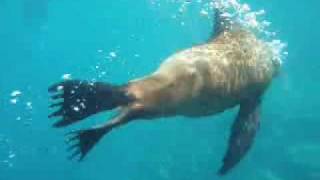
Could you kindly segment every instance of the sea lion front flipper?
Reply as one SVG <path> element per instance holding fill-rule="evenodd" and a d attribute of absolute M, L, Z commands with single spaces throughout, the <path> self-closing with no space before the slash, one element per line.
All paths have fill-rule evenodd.
<path fill-rule="evenodd" d="M 257 99 L 249 100 L 240 104 L 240 109 L 238 114 L 232 126 L 231 133 L 231 137 L 230 135 L 228 149 L 223 160 L 223 165 L 217 174 L 222 175 L 227 173 L 231 169 L 242 159 L 249 150 L 253 143 L 256 133 L 259 128 L 260 121 L 259 120 L 259 114 L 260 98 Z"/>
<path fill-rule="evenodd" d="M 225 11 L 226 10 L 222 7 L 218 7 L 218 5 L 215 5 L 214 10 L 214 15 L 213 19 L 214 21 L 213 30 L 210 37 L 210 41 L 215 39 L 221 33 L 225 31 L 229 30 L 230 26 L 230 23 L 231 19 L 224 13 Z"/>

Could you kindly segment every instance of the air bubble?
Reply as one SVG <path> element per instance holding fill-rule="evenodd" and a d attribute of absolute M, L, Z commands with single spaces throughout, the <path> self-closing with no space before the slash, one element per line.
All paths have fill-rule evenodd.
<path fill-rule="evenodd" d="M 244 4 L 242 7 L 242 10 L 245 12 L 247 12 L 251 10 L 250 6 L 248 4 Z"/>
<path fill-rule="evenodd" d="M 11 97 L 16 97 L 21 95 L 23 93 L 21 91 L 17 90 L 16 90 L 11 93 Z"/>
<path fill-rule="evenodd" d="M 17 155 L 12 152 L 11 151 L 8 157 L 10 159 L 12 159 L 16 157 L 16 156 Z"/>
<path fill-rule="evenodd" d="M 113 58 L 117 57 L 117 56 L 116 52 L 110 52 L 109 54 L 111 58 Z"/>
<path fill-rule="evenodd" d="M 64 87 L 62 86 L 58 86 L 57 89 L 57 91 L 60 91 L 64 89 Z"/>
<path fill-rule="evenodd" d="M 17 98 L 13 98 L 15 99 L 11 99 L 10 102 L 12 104 L 17 104 L 18 100 Z"/>
<path fill-rule="evenodd" d="M 32 109 L 33 107 L 32 106 L 32 102 L 28 102 L 26 103 L 27 109 Z"/>
<path fill-rule="evenodd" d="M 73 109 L 75 110 L 73 111 L 79 112 L 80 110 L 81 109 L 77 106 L 76 105 Z"/>
<path fill-rule="evenodd" d="M 71 74 L 64 74 L 62 77 L 63 80 L 70 80 L 71 78 Z"/>
<path fill-rule="evenodd" d="M 230 23 L 231 29 L 233 28 L 233 24 L 239 24 L 250 31 L 254 33 L 258 36 L 262 37 L 265 42 L 270 48 L 272 53 L 270 58 L 281 64 L 283 59 L 287 56 L 284 50 L 287 46 L 279 40 L 270 39 L 273 38 L 278 34 L 267 30 L 271 24 L 271 22 L 264 20 L 263 16 L 266 14 L 265 10 L 252 11 L 248 4 L 242 4 L 237 0 L 216 0 L 213 4 L 214 8 L 220 9 L 223 17 L 228 18 L 232 21 L 236 23 Z"/>
<path fill-rule="evenodd" d="M 80 105 L 84 110 L 86 107 L 84 103 L 82 102 L 81 101 Z"/>
<path fill-rule="evenodd" d="M 200 14 L 203 16 L 208 16 L 208 11 L 207 11 L 203 9 L 200 11 Z"/>
<path fill-rule="evenodd" d="M 135 57 L 137 58 L 141 56 L 138 54 L 134 54 L 134 58 Z"/>

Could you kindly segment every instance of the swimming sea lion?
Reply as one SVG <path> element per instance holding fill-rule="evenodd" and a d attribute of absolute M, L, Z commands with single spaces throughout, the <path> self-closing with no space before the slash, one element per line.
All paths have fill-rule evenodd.
<path fill-rule="evenodd" d="M 61 116 L 63 119 L 54 124 L 55 127 L 63 127 L 84 119 L 92 115 L 106 110 L 119 109 L 119 114 L 104 124 L 94 128 L 72 132 L 70 141 L 79 141 L 70 148 L 76 150 L 72 157 L 79 155 L 81 161 L 103 136 L 114 128 L 120 126 L 137 119 L 153 119 L 161 117 L 184 116 L 193 118 L 213 115 L 240 105 L 240 110 L 232 126 L 228 148 L 223 161 L 223 165 L 218 173 L 224 175 L 239 162 L 250 149 L 259 126 L 259 112 L 263 94 L 280 68 L 280 63 L 272 58 L 271 48 L 263 41 L 258 39 L 255 34 L 240 25 L 230 26 L 230 22 L 222 17 L 217 9 L 215 31 L 211 39 L 207 42 L 176 53 L 171 56 L 153 73 L 140 79 L 131 81 L 124 85 L 113 85 L 102 82 L 92 82 L 76 80 L 68 80 L 54 85 L 49 88 L 50 92 L 55 93 L 51 99 L 63 99 L 63 101 L 51 105 L 51 107 L 60 106 L 59 110 L 53 113 L 49 117 Z M 63 89 L 61 94 L 59 89 Z"/>

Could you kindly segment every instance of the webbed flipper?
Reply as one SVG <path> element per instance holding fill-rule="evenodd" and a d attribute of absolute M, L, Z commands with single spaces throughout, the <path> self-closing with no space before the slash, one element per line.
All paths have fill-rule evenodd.
<path fill-rule="evenodd" d="M 75 131 L 67 134 L 68 137 L 67 142 L 69 143 L 69 147 L 68 149 L 72 152 L 70 157 L 68 158 L 70 159 L 74 159 L 78 157 L 78 160 L 81 161 L 85 158 L 90 151 L 95 147 L 102 138 L 102 137 L 108 133 L 114 128 L 125 124 L 136 117 L 137 113 L 138 112 L 131 108 L 128 108 L 123 110 L 112 119 L 111 119 L 104 124 L 101 125 L 97 127 L 89 128 L 91 129 L 81 130 Z"/>
<path fill-rule="evenodd" d="M 110 131 L 111 131 L 112 127 L 104 126 L 103 127 L 87 129 L 85 130 L 79 130 L 66 134 L 71 137 L 67 139 L 68 143 L 73 143 L 69 146 L 68 151 L 73 151 L 72 155 L 68 158 L 71 160 L 73 159 L 77 156 L 80 156 L 78 160 L 82 161 L 86 156 L 93 148 L 102 138 L 102 137 Z"/>
<path fill-rule="evenodd" d="M 226 16 L 226 12 L 225 14 L 224 11 L 223 7 L 217 7 L 217 5 L 216 4 L 214 8 L 214 12 L 213 21 L 214 19 L 213 26 L 213 30 L 211 35 L 210 40 L 213 40 L 223 32 L 228 30 L 230 27 L 230 23 L 231 19 L 230 18 Z"/>
<path fill-rule="evenodd" d="M 229 143 L 227 151 L 223 160 L 223 165 L 220 169 L 218 173 L 220 175 L 224 175 L 236 165 L 246 154 L 249 150 L 253 143 L 256 133 L 259 128 L 260 121 L 259 120 L 259 114 L 260 98 L 256 98 L 258 99 L 248 100 L 240 104 L 240 109 L 238 114 L 232 126 L 231 135 L 229 139 Z"/>
<path fill-rule="evenodd" d="M 62 117 L 62 119 L 54 124 L 55 127 L 63 127 L 71 124 L 86 118 L 92 115 L 106 110 L 110 110 L 119 106 L 127 104 L 131 102 L 132 98 L 127 95 L 123 87 L 119 86 L 115 86 L 107 83 L 99 82 L 92 82 L 76 80 L 68 80 L 63 82 L 55 84 L 49 88 L 49 92 L 54 93 L 51 98 L 54 100 L 63 100 L 63 101 L 51 104 L 50 107 L 59 107 L 59 109 L 51 114 L 48 118 L 57 117 Z"/>

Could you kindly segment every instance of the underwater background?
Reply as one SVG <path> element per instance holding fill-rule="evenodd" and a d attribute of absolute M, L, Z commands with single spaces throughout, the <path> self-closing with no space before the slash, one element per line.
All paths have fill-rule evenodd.
<path fill-rule="evenodd" d="M 264 99 L 261 127 L 253 147 L 246 157 L 226 177 L 218 177 L 216 173 L 221 164 L 227 145 L 230 127 L 237 112 L 237 108 L 216 116 L 196 119 L 180 118 L 160 119 L 156 121 L 138 121 L 115 130 L 106 136 L 94 149 L 82 163 L 68 160 L 67 146 L 64 141 L 64 134 L 70 130 L 83 128 L 106 121 L 111 113 L 100 114 L 67 129 L 55 129 L 51 127 L 53 121 L 48 119 L 49 108 L 47 87 L 53 83 L 61 80 L 62 75 L 78 79 L 95 79 L 120 84 L 134 78 L 141 77 L 155 70 L 164 58 L 177 51 L 206 41 L 210 37 L 213 21 L 201 10 L 206 2 L 199 0 L 192 1 L 172 0 L 139 0 L 135 1 L 123 0 L 63 0 L 0 0 L 0 180 L 40 179 L 55 180 L 59 179 L 76 180 L 200 180 L 204 179 L 251 180 L 320 180 L 320 114 L 318 109 L 320 105 L 319 44 L 320 40 L 319 1 L 315 0 L 302 1 L 282 0 L 241 0 L 255 9 L 263 9 L 267 12 L 266 17 L 272 23 L 272 27 L 278 34 L 278 38 L 287 44 L 288 57 L 284 59 L 281 72 L 267 92 Z"/>

